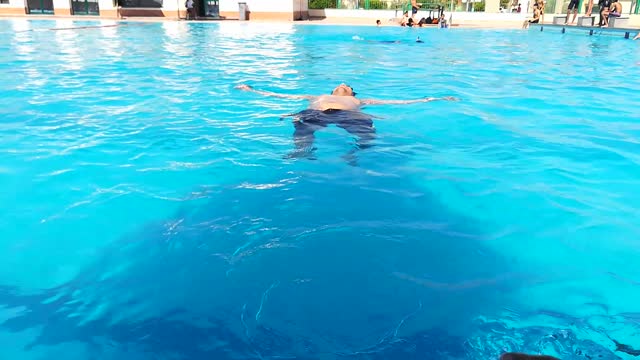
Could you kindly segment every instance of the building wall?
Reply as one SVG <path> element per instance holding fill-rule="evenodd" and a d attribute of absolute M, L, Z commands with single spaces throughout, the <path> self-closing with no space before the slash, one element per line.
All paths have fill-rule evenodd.
<path fill-rule="evenodd" d="M 25 11 L 26 5 L 26 0 L 10 0 L 10 4 L 0 4 L 0 15 L 16 15 L 25 14 L 26 10 Z"/>
<path fill-rule="evenodd" d="M 308 18 L 308 0 L 244 0 L 248 7 L 249 20 L 299 20 Z M 143 8 L 124 8 L 118 9 L 113 6 L 113 0 L 99 0 L 100 17 L 112 18 L 121 17 L 150 16 L 176 18 L 180 17 L 184 18 L 186 13 L 183 0 L 163 0 L 163 7 L 159 9 Z M 0 15 L 18 15 L 26 13 L 26 0 L 10 0 L 10 4 L 0 4 Z M 238 0 L 220 0 L 220 15 L 229 19 L 239 19 L 239 9 Z M 72 14 L 70 0 L 54 0 L 54 15 L 67 16 Z"/>
<path fill-rule="evenodd" d="M 54 14 L 56 15 L 60 15 L 67 16 L 71 15 L 71 2 L 68 0 L 53 0 Z"/>
<path fill-rule="evenodd" d="M 246 2 L 249 12 L 249 20 L 288 20 L 290 21 L 308 18 L 308 5 L 307 0 L 220 0 L 220 15 L 230 19 L 239 19 L 239 2 Z"/>
<path fill-rule="evenodd" d="M 109 18 L 117 18 L 117 12 L 116 8 L 113 7 L 113 0 L 98 0 L 98 4 L 100 12 L 100 16 L 102 17 Z"/>

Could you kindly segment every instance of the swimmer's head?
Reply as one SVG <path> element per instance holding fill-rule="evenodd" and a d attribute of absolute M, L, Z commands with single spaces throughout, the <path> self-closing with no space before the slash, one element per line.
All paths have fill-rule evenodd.
<path fill-rule="evenodd" d="M 333 88 L 332 95 L 339 96 L 355 96 L 356 94 L 351 86 L 345 84 L 341 84 L 334 89 Z"/>

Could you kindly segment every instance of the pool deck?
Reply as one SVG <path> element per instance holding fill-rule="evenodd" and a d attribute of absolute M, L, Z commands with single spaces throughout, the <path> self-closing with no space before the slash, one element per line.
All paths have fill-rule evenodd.
<path fill-rule="evenodd" d="M 118 19 L 107 19 L 97 16 L 84 16 L 80 17 L 76 16 L 44 15 L 33 16 L 27 15 L 2 15 L 0 19 L 14 19 L 19 18 L 35 20 L 76 20 L 80 21 L 93 20 L 102 21 L 153 22 L 176 21 L 187 21 L 183 19 L 168 18 L 166 17 L 129 17 Z M 632 39 L 640 30 L 640 28 L 609 28 L 589 27 L 570 25 L 556 25 L 549 23 L 542 24 L 534 24 L 529 27 L 529 30 L 535 29 L 542 31 L 557 31 L 561 33 L 572 31 L 583 30 L 586 34 L 619 33 L 624 36 L 627 32 Z M 462 28 L 495 29 L 522 29 L 522 20 L 467 20 L 456 22 L 455 13 L 453 13 L 453 24 L 451 29 Z M 308 24 L 317 25 L 371 26 L 376 26 L 375 21 L 370 18 L 355 18 L 343 17 L 339 18 L 334 17 L 330 18 L 312 18 L 308 20 L 302 20 L 291 22 L 297 25 L 304 25 Z M 380 19 L 383 27 L 398 27 L 399 25 L 391 19 Z M 284 21 L 270 20 L 251 20 L 246 23 L 256 23 L 260 24 L 269 23 L 281 23 Z M 218 20 L 191 20 L 190 22 L 232 21 L 237 23 L 238 19 L 222 19 Z M 421 29 L 431 29 L 438 28 L 434 24 Z"/>
<path fill-rule="evenodd" d="M 97 16 L 81 16 L 39 15 L 35 16 L 25 15 L 1 15 L 0 19 L 16 19 L 20 18 L 34 20 L 70 20 L 85 21 L 89 20 L 102 21 L 153 22 L 176 21 L 187 21 L 183 19 L 168 18 L 166 17 L 128 17 L 117 19 L 107 19 Z M 333 25 L 356 26 L 376 26 L 375 20 L 364 18 L 348 18 L 313 18 L 291 22 L 297 25 L 304 25 L 308 24 L 317 25 Z M 455 22 L 455 14 L 452 28 L 475 28 L 498 29 L 517 29 L 522 27 L 522 21 L 506 21 L 468 20 L 461 23 Z M 381 19 L 383 27 L 389 26 L 398 27 L 398 23 L 390 21 L 392 19 Z M 246 23 L 281 23 L 284 21 L 268 20 L 251 20 Z M 219 20 L 192 20 L 189 22 L 201 22 L 203 23 L 215 21 L 232 21 L 237 22 L 237 19 L 221 19 Z M 422 27 L 423 29 L 438 28 L 434 25 Z"/>
<path fill-rule="evenodd" d="M 617 28 L 593 26 L 563 25 L 557 24 L 533 24 L 529 26 L 529 29 L 543 31 L 550 31 L 562 33 L 571 32 L 579 32 L 588 35 L 602 35 L 600 34 L 618 35 L 623 36 L 628 39 L 633 37 L 640 32 L 640 28 Z"/>

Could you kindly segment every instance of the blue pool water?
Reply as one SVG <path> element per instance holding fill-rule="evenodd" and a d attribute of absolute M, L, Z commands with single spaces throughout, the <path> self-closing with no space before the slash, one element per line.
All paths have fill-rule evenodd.
<path fill-rule="evenodd" d="M 640 224 L 640 199 L 639 44 L 619 37 L 512 30 L 423 29 L 227 23 L 122 23 L 118 26 L 53 31 L 47 29 L 116 23 L 0 20 L 0 226 L 0 359 L 495 359 L 504 351 L 543 353 L 567 359 L 633 359 L 632 355 L 616 350 L 614 340 L 640 350 Z M 325 94 L 342 81 L 353 86 L 361 98 L 400 99 L 456 95 L 461 101 L 371 106 L 364 111 L 377 117 L 374 146 L 354 152 L 354 138 L 333 126 L 317 133 L 313 159 L 288 157 L 294 147 L 292 122 L 279 116 L 305 109 L 306 101 L 265 97 L 233 89 L 238 83 L 289 94 Z M 367 40 L 402 40 L 393 45 Z"/>

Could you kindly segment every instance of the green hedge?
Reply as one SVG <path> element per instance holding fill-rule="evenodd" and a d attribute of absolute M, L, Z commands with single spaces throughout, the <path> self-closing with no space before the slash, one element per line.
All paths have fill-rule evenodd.
<path fill-rule="evenodd" d="M 369 9 L 387 9 L 388 7 L 388 5 L 386 1 L 382 1 L 370 0 L 369 3 Z"/>
<path fill-rule="evenodd" d="M 333 8 L 337 8 L 337 0 L 309 0 L 309 1 L 308 5 L 309 9 L 320 9 Z"/>

